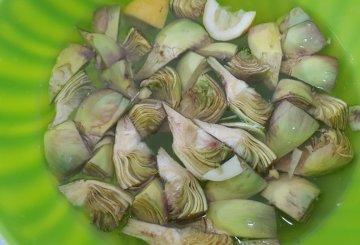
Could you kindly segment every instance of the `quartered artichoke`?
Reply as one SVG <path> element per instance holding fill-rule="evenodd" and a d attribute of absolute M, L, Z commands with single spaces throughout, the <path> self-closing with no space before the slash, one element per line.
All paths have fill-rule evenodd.
<path fill-rule="evenodd" d="M 104 34 L 110 37 L 114 40 L 116 41 L 118 39 L 118 35 L 120 18 L 120 6 L 116 5 L 112 5 L 114 6 L 107 6 L 101 7 L 94 12 L 93 19 L 93 32 L 96 33 Z"/>
<path fill-rule="evenodd" d="M 165 189 L 166 201 L 169 212 L 169 218 L 173 220 L 193 218 L 204 214 L 207 210 L 207 202 L 203 191 L 200 185 L 193 175 L 185 169 L 180 166 L 176 161 L 172 159 L 164 149 L 160 148 L 157 157 L 157 161 L 160 177 L 165 181 Z"/>
<path fill-rule="evenodd" d="M 157 173 L 154 157 L 152 152 L 144 142 L 141 142 L 141 137 L 133 124 L 129 118 L 125 116 L 117 123 L 113 158 L 117 180 L 120 186 L 124 189 L 137 187 L 144 183 Z"/>
<path fill-rule="evenodd" d="M 129 31 L 122 45 L 123 49 L 124 49 L 126 58 L 129 62 L 133 63 L 139 61 L 140 59 L 151 51 L 152 47 L 148 40 L 136 29 L 132 27 Z"/>
<path fill-rule="evenodd" d="M 129 208 L 134 198 L 129 194 L 118 187 L 100 181 L 92 180 L 79 180 L 60 186 L 59 189 L 70 202 L 75 206 L 84 207 L 90 215 L 94 224 L 100 229 L 104 231 L 111 231 L 115 229 L 119 226 L 120 222 L 127 213 Z"/>
<path fill-rule="evenodd" d="M 171 11 L 173 11 L 177 17 L 194 19 L 195 20 L 203 14 L 204 8 L 205 8 L 206 0 L 170 0 L 170 7 Z"/>

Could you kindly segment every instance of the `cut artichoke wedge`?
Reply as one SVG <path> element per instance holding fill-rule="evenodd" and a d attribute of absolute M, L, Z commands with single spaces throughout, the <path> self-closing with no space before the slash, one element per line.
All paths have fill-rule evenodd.
<path fill-rule="evenodd" d="M 230 122 L 226 123 L 221 123 L 221 125 L 232 128 L 245 130 L 246 131 L 256 138 L 262 142 L 266 142 L 266 140 L 265 127 L 258 124 L 254 124 L 241 122 Z"/>
<path fill-rule="evenodd" d="M 94 54 L 91 50 L 83 46 L 76 44 L 71 44 L 63 49 L 60 53 L 58 57 L 55 65 L 52 70 L 51 77 L 49 83 L 49 98 L 50 102 L 53 102 L 55 98 L 60 92 L 72 77 L 93 58 Z"/>
<path fill-rule="evenodd" d="M 131 210 L 133 215 L 137 218 L 143 221 L 156 224 L 167 224 L 167 211 L 165 205 L 166 200 L 162 184 L 156 177 L 139 193 L 135 197 L 132 206 Z"/>
<path fill-rule="evenodd" d="M 248 200 L 235 199 L 233 200 L 229 200 L 215 201 L 210 203 L 207 217 L 210 219 L 216 229 L 221 231 L 225 234 L 247 238 L 275 238 L 277 229 L 275 211 L 273 207 L 256 201 Z"/>
<path fill-rule="evenodd" d="M 284 212 L 294 219 L 299 222 L 303 221 L 307 216 L 309 211 L 311 210 L 311 206 L 315 199 L 319 196 L 320 192 L 319 188 L 306 179 L 294 176 L 295 177 L 289 178 L 286 174 L 282 174 L 279 179 L 269 181 L 267 188 L 260 194 L 276 207 Z"/>
<path fill-rule="evenodd" d="M 111 231 L 115 229 L 119 226 L 120 222 L 127 213 L 129 207 L 133 201 L 133 197 L 129 194 L 118 187 L 102 182 L 94 180 L 80 180 L 59 186 L 60 192 L 75 206 L 85 207 L 85 208 L 90 215 L 94 224 L 100 229 L 104 231 Z"/>
<path fill-rule="evenodd" d="M 91 157 L 90 153 L 79 133 L 74 122 L 69 120 L 49 129 L 45 134 L 44 139 L 44 146 L 45 156 L 49 166 L 50 170 L 54 173 L 56 177 L 62 180 L 65 178 L 69 177 L 80 171 L 85 162 Z"/>
<path fill-rule="evenodd" d="M 221 60 L 230 60 L 236 54 L 238 50 L 238 46 L 234 44 L 225 42 L 219 42 L 217 43 L 212 43 L 200 49 L 196 50 L 197 53 L 203 56 L 208 57 L 214 57 Z"/>
<path fill-rule="evenodd" d="M 152 47 L 148 40 L 136 29 L 132 27 L 129 31 L 122 45 L 123 48 L 125 52 L 126 58 L 129 62 L 134 63 L 140 60 L 140 59 L 151 51 Z"/>
<path fill-rule="evenodd" d="M 154 175 L 157 173 L 153 153 L 147 145 L 143 142 L 141 142 L 141 137 L 128 116 L 125 116 L 117 123 L 113 158 L 114 162 L 116 176 L 119 184 L 124 189 L 137 187 L 144 183 Z"/>
<path fill-rule="evenodd" d="M 301 8 L 299 7 L 295 7 L 290 11 L 288 15 L 283 17 L 278 20 L 280 31 L 283 32 L 287 31 L 290 28 L 306 21 L 311 20 L 310 16 Z"/>
<path fill-rule="evenodd" d="M 203 14 L 204 8 L 205 8 L 206 0 L 170 0 L 170 10 L 175 13 L 176 16 L 182 18 L 189 18 L 195 20 Z"/>
<path fill-rule="evenodd" d="M 165 181 L 165 187 L 166 201 L 169 212 L 169 217 L 171 220 L 186 219 L 194 218 L 203 215 L 207 210 L 207 203 L 205 195 L 200 185 L 196 179 L 192 174 L 182 167 L 176 161 L 172 159 L 164 149 L 160 148 L 157 157 L 157 161 L 160 177 Z"/>
<path fill-rule="evenodd" d="M 222 170 L 224 171 L 221 175 L 227 174 L 234 177 L 232 177 L 222 181 L 218 181 L 214 178 L 206 183 L 205 192 L 207 197 L 209 201 L 225 200 L 236 199 L 245 199 L 250 197 L 258 193 L 265 188 L 267 184 L 266 181 L 242 160 L 238 156 L 234 156 L 232 159 L 236 165 L 235 167 Z M 225 162 L 221 167 L 225 165 Z"/>
<path fill-rule="evenodd" d="M 185 166 L 193 175 L 199 179 L 202 179 L 202 176 L 209 171 L 218 167 L 233 154 L 232 150 L 223 143 L 214 138 L 194 124 L 191 120 L 186 118 L 165 104 L 163 105 L 167 113 L 170 128 L 173 135 L 173 142 L 172 146 L 175 153 Z"/>
<path fill-rule="evenodd" d="M 114 6 L 105 6 L 98 9 L 94 12 L 93 21 L 93 32 L 96 33 L 104 34 L 110 37 L 117 42 L 118 36 L 120 17 L 120 6 L 116 5 L 112 5 Z"/>
<path fill-rule="evenodd" d="M 276 108 L 269 122 L 269 127 L 267 133 L 267 144 L 273 151 L 279 159 L 303 143 L 314 134 L 319 127 L 319 123 L 304 111 L 285 100 L 280 103 Z"/>
<path fill-rule="evenodd" d="M 358 105 L 354 105 L 356 106 L 351 106 L 349 109 L 349 122 L 350 126 L 353 131 L 360 131 L 360 106 Z"/>
<path fill-rule="evenodd" d="M 227 108 L 227 104 L 226 97 L 222 89 L 217 82 L 212 79 L 209 75 L 204 74 L 199 77 L 197 81 L 192 88 L 187 91 L 182 97 L 179 110 L 185 117 L 190 118 L 195 118 L 199 119 L 203 121 L 215 123 L 221 118 Z"/>
<path fill-rule="evenodd" d="M 160 31 L 155 39 L 155 42 L 152 50 L 149 54 L 145 63 L 141 69 L 135 77 L 136 80 L 142 80 L 149 77 L 172 60 L 176 58 L 185 51 L 189 49 L 198 49 L 205 46 L 210 43 L 210 39 L 207 33 L 204 28 L 200 25 L 190 20 L 186 19 L 180 19 L 172 22 Z"/>
<path fill-rule="evenodd" d="M 222 125 L 206 123 L 195 119 L 195 123 L 201 128 L 214 137 L 223 142 L 234 150 L 235 154 L 236 153 L 247 162 L 251 164 L 252 167 L 257 168 L 261 172 L 265 171 L 272 162 L 276 159 L 276 155 L 262 142 L 258 140 L 249 133 L 244 130 L 231 128 L 226 127 Z"/>
<path fill-rule="evenodd" d="M 224 234 L 220 234 L 206 233 L 197 229 L 191 228 L 186 228 L 180 229 L 162 226 L 148 223 L 133 219 L 129 219 L 128 223 L 122 230 L 125 234 L 136 237 L 152 245 L 195 245 L 212 244 L 231 245 L 233 244 L 232 240 L 230 236 Z"/>
<path fill-rule="evenodd" d="M 227 99 L 230 107 L 232 111 L 245 121 L 259 124 L 264 125 L 270 116 L 273 109 L 271 104 L 264 100 L 254 89 L 250 87 L 243 81 L 239 80 L 235 77 L 226 69 L 214 58 L 210 57 L 208 60 L 209 65 L 212 67 L 221 79 L 226 91 Z"/>

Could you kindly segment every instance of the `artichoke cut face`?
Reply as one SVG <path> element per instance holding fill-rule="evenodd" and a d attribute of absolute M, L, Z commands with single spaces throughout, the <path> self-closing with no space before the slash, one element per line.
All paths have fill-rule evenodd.
<path fill-rule="evenodd" d="M 179 163 L 172 159 L 164 149 L 160 148 L 157 157 L 157 161 L 160 177 L 165 181 L 165 189 L 166 201 L 169 212 L 169 218 L 172 220 L 180 220 L 194 218 L 204 214 L 207 210 L 207 203 L 205 195 L 199 183 L 193 175 L 185 169 L 181 167 Z"/>
<path fill-rule="evenodd" d="M 266 142 L 266 140 L 265 127 L 258 124 L 255 124 L 243 122 L 230 122 L 226 123 L 222 123 L 219 125 L 221 125 L 232 128 L 244 130 L 249 133 L 257 139 L 261 141 L 262 142 Z"/>
<path fill-rule="evenodd" d="M 201 16 L 202 16 L 205 7 L 206 1 L 207 0 L 170 0 L 170 9 L 177 17 L 182 18 L 187 18 L 195 20 Z"/>
<path fill-rule="evenodd" d="M 123 48 L 126 54 L 126 58 L 129 62 L 134 63 L 139 61 L 140 59 L 151 51 L 152 47 L 148 40 L 144 37 L 142 33 L 136 29 L 132 27 L 129 31 L 122 45 Z"/>
<path fill-rule="evenodd" d="M 101 7 L 94 12 L 93 19 L 93 32 L 96 33 L 104 34 L 110 37 L 114 40 L 117 41 L 118 37 L 118 33 L 120 22 L 120 6 L 116 5 L 112 5 L 114 6 L 107 6 Z"/>
<path fill-rule="evenodd" d="M 93 58 L 94 54 L 90 49 L 80 45 L 76 44 L 70 44 L 65 48 L 61 51 L 57 59 L 55 66 L 53 67 L 51 77 L 49 83 L 49 96 L 50 102 L 53 102 L 55 98 L 60 92 L 72 77 L 82 68 Z"/>
<path fill-rule="evenodd" d="M 134 125 L 129 118 L 130 117 L 125 116 L 117 123 L 115 141 L 113 158 L 116 176 L 119 184 L 123 189 L 134 188 L 138 187 L 144 183 L 157 173 L 156 167 L 153 154 L 149 147 L 145 143 L 141 141 L 141 137 L 137 131 Z"/>
<path fill-rule="evenodd" d="M 59 189 L 72 204 L 76 206 L 84 207 L 90 215 L 94 224 L 100 229 L 104 231 L 112 231 L 117 228 L 127 211 L 133 200 L 132 196 L 118 187 L 102 182 L 94 180 L 80 180 L 60 186 Z"/>
<path fill-rule="evenodd" d="M 360 129 L 360 123 L 359 125 L 360 119 L 360 106 L 358 105 L 354 105 L 356 106 L 351 106 L 349 109 L 349 124 L 352 130 L 355 131 L 359 131 Z"/>

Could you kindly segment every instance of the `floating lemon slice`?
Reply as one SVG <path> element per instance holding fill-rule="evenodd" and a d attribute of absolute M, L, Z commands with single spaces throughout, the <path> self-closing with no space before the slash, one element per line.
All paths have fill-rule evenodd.
<path fill-rule="evenodd" d="M 206 29 L 212 38 L 219 41 L 226 41 L 234 39 L 239 37 L 249 28 L 253 21 L 255 17 L 256 13 L 255 11 L 248 11 L 240 10 L 236 12 L 232 12 L 223 7 L 218 4 L 216 0 L 207 0 L 204 12 L 203 19 L 203 23 Z"/>

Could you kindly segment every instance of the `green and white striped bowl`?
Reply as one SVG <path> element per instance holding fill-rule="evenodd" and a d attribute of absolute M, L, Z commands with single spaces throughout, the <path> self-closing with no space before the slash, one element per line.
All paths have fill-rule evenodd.
<path fill-rule="evenodd" d="M 54 113 L 54 108 L 49 106 L 47 97 L 48 79 L 57 54 L 68 42 L 81 42 L 75 26 L 89 28 L 93 10 L 102 4 L 119 3 L 124 6 L 127 1 L 105 0 L 73 0 L 69 1 L 49 0 L 0 0 L 0 239 L 2 235 L 8 244 L 118 244 L 140 244 L 137 240 L 126 238 L 118 234 L 106 234 L 96 230 L 80 210 L 74 208 L 57 192 L 56 181 L 48 171 L 43 155 L 43 135 Z M 340 76 L 334 93 L 350 104 L 360 104 L 360 35 L 359 29 L 360 17 L 360 1 L 350 0 L 331 0 L 325 1 L 303 0 L 225 0 L 221 3 L 248 10 L 253 9 L 257 10 L 257 22 L 272 21 L 296 5 L 304 7 L 321 27 L 325 34 L 331 38 L 331 44 L 324 52 L 338 57 L 340 61 Z M 280 227 L 281 237 L 285 244 L 360 244 L 360 196 L 358 190 L 360 183 L 360 170 L 358 157 L 351 165 L 335 174 L 324 177 L 319 183 L 323 193 L 312 218 L 307 224 L 295 227 Z M 360 152 L 360 133 L 352 133 L 351 138 L 356 152 Z"/>

